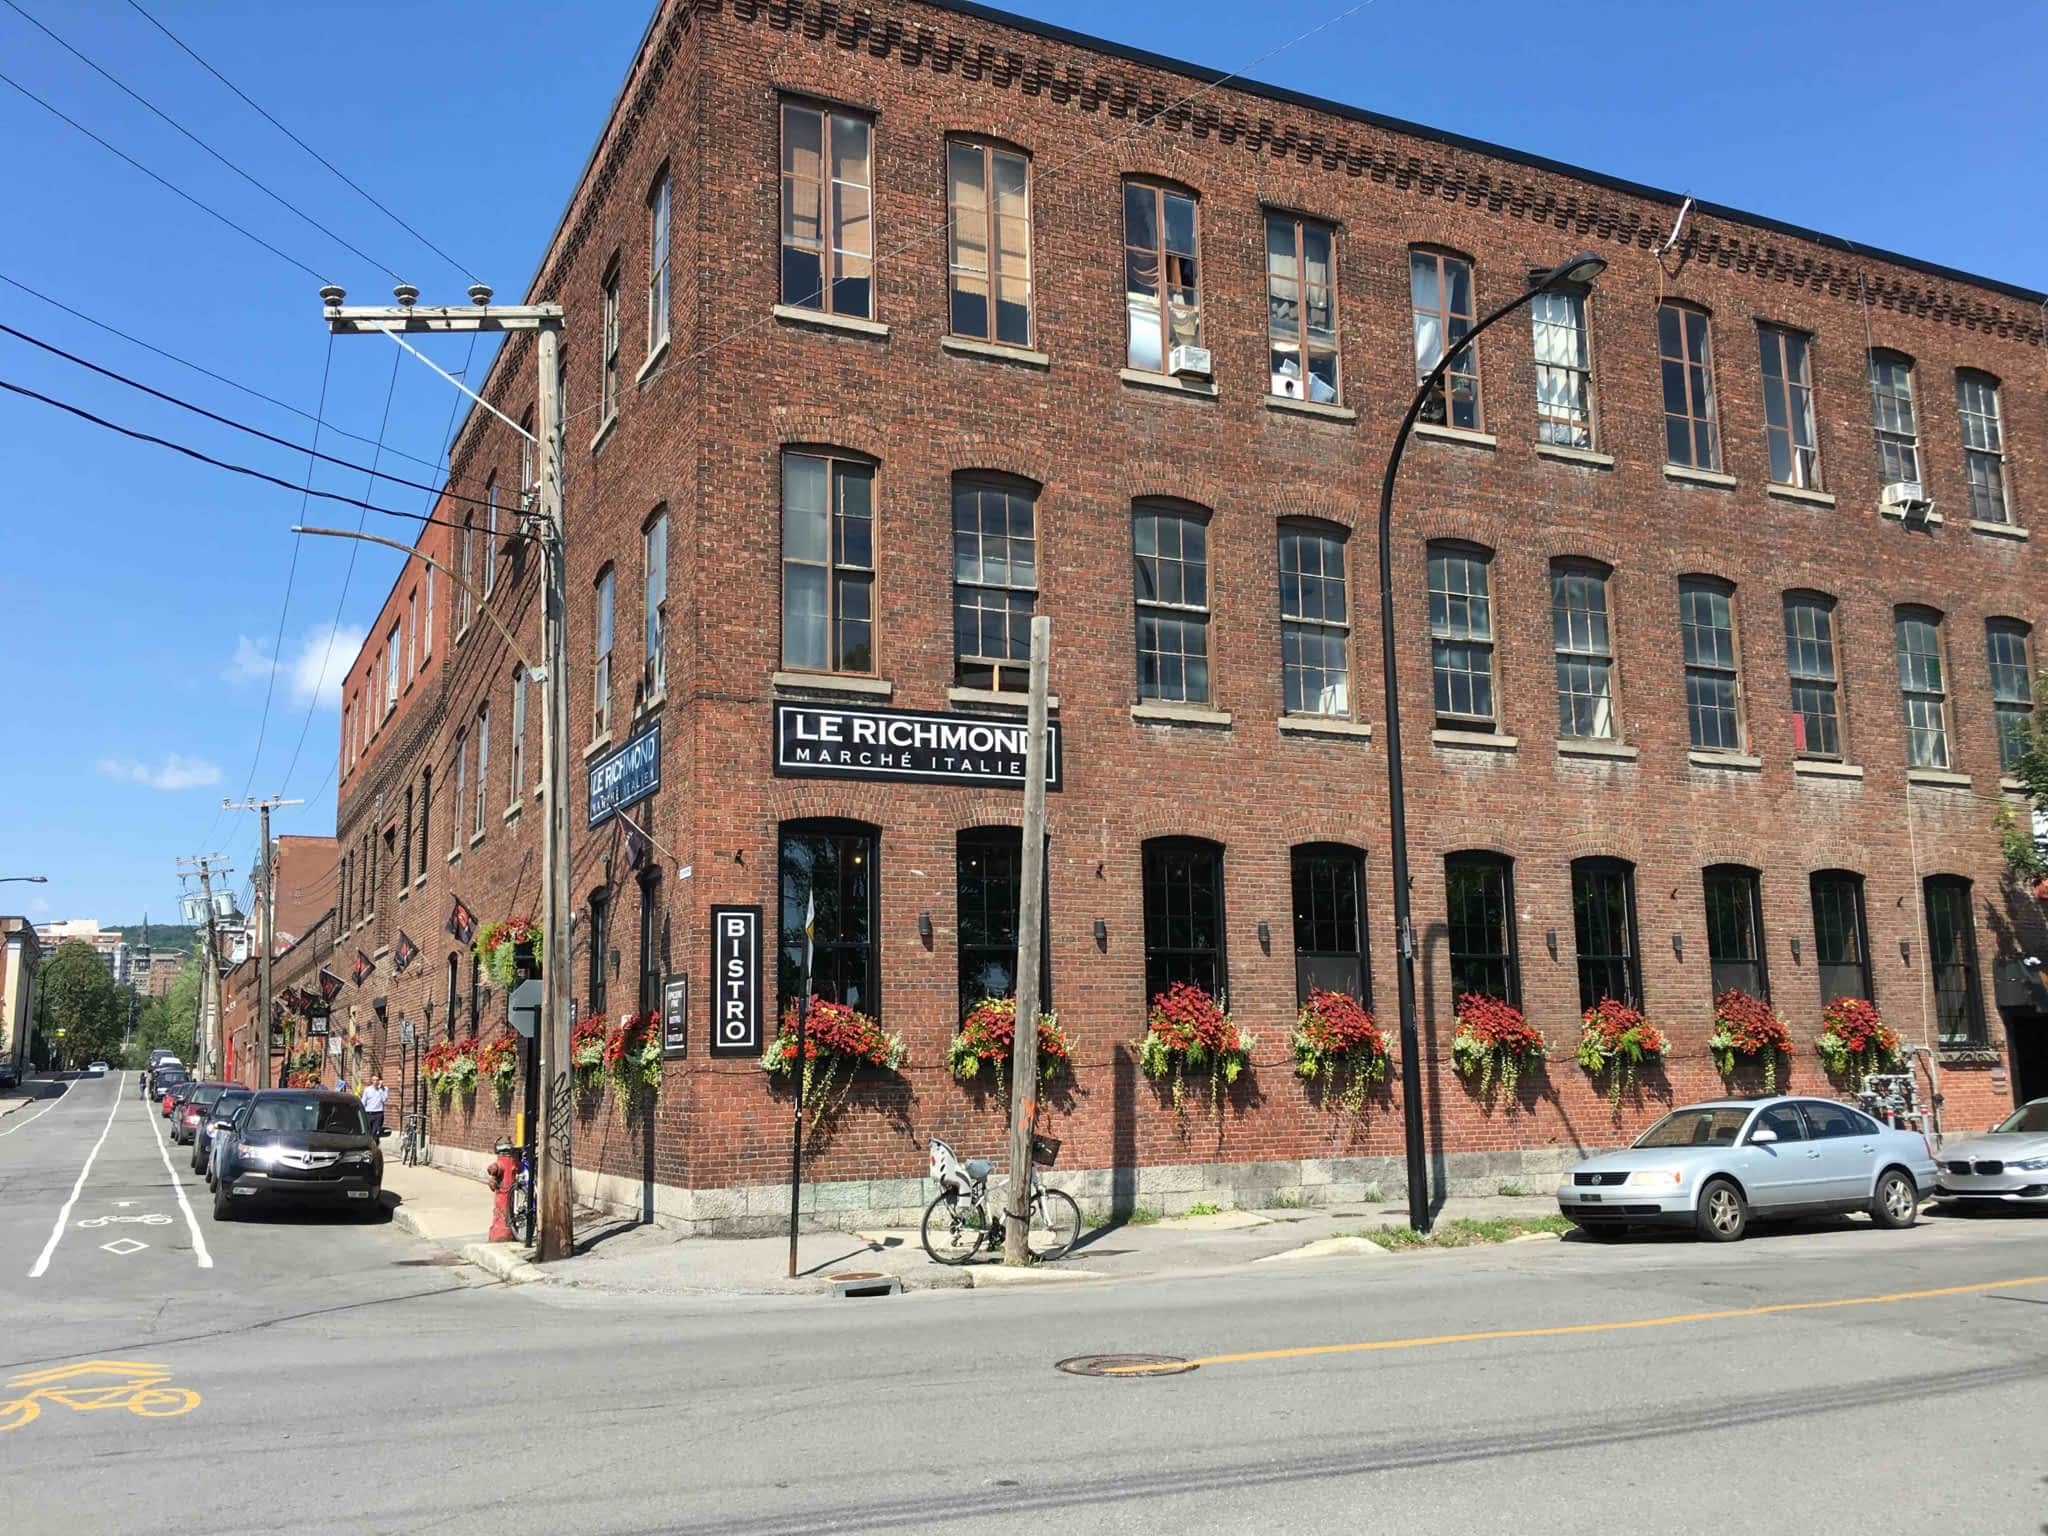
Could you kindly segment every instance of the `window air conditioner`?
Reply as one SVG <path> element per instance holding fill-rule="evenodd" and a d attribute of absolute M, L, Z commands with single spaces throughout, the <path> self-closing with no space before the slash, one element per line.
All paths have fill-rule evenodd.
<path fill-rule="evenodd" d="M 1921 482 L 1902 481 L 1885 484 L 1881 494 L 1881 505 L 1883 510 L 1905 516 L 1928 511 L 1932 507 Z"/>
<path fill-rule="evenodd" d="M 1168 357 L 1168 373 L 1178 377 L 1197 377 L 1205 379 L 1210 378 L 1212 362 L 1210 350 L 1200 346 L 1181 345 L 1171 348 Z"/>
<path fill-rule="evenodd" d="M 1271 394 L 1277 397 L 1298 400 L 1304 398 L 1301 380 L 1290 372 L 1274 372 L 1271 377 Z"/>

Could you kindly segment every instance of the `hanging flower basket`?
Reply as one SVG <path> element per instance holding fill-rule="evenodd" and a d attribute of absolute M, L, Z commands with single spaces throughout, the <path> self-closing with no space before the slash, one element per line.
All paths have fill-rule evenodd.
<path fill-rule="evenodd" d="M 984 1070 L 992 1073 L 997 1100 L 1005 1100 L 1009 1066 L 1015 1050 L 1016 1001 L 1013 997 L 984 997 L 969 1011 L 948 1047 L 948 1069 L 962 1083 L 978 1082 Z M 1039 1014 L 1037 1046 L 1039 1079 L 1050 1083 L 1061 1071 L 1071 1069 L 1071 1045 L 1053 1012 Z"/>
<path fill-rule="evenodd" d="M 292 1050 L 287 1057 L 283 1086 L 291 1088 L 316 1088 L 320 1086 L 324 1062 L 324 1053 L 321 1045 L 309 1043 Z"/>
<path fill-rule="evenodd" d="M 1456 1026 L 1452 1044 L 1454 1070 L 1485 1095 L 1497 1083 L 1504 1094 L 1512 1100 L 1521 1076 L 1534 1063 L 1539 1063 L 1547 1052 L 1544 1034 L 1529 1024 L 1521 1011 L 1504 1000 L 1468 992 L 1457 999 Z"/>
<path fill-rule="evenodd" d="M 577 1022 L 573 1028 L 570 1045 L 570 1065 L 579 1091 L 588 1094 L 597 1090 L 601 1083 L 605 1062 L 605 1051 L 609 1030 L 605 1016 L 594 1014 Z"/>
<path fill-rule="evenodd" d="M 1349 1112 L 1360 1110 L 1371 1087 L 1385 1080 L 1389 1066 L 1384 1039 L 1372 1016 L 1359 1001 L 1346 994 L 1313 988 L 1298 1014 L 1292 1039 L 1297 1075 L 1330 1091 L 1342 1080 L 1337 1100 Z"/>
<path fill-rule="evenodd" d="M 500 990 L 509 990 L 514 984 L 515 960 L 519 947 L 530 946 L 537 952 L 542 940 L 542 929 L 538 923 L 525 918 L 514 918 L 482 925 L 472 945 L 473 953 L 493 986 Z"/>
<path fill-rule="evenodd" d="M 1902 1059 L 1898 1034 L 1883 1022 L 1873 1003 L 1858 998 L 1838 998 L 1828 1004 L 1822 1015 L 1823 1030 L 1816 1042 L 1816 1049 L 1831 1074 L 1838 1078 L 1859 1080 L 1869 1073 L 1891 1071 Z"/>
<path fill-rule="evenodd" d="M 1139 1062 L 1146 1075 L 1156 1081 L 1171 1079 L 1172 1102 L 1177 1113 L 1184 1112 L 1184 1078 L 1191 1073 L 1209 1076 L 1211 1111 L 1219 1114 L 1222 1089 L 1236 1083 L 1249 1066 L 1256 1039 L 1248 1032 L 1238 1029 L 1221 1003 L 1200 987 L 1178 981 L 1152 999 L 1146 1034 L 1138 1044 Z"/>
<path fill-rule="evenodd" d="M 1624 1093 L 1634 1086 L 1638 1070 L 1646 1062 L 1662 1059 L 1668 1042 L 1660 1030 L 1635 1009 L 1612 998 L 1605 998 L 1583 1014 L 1578 1057 L 1581 1066 L 1596 1079 L 1607 1074 L 1609 1103 L 1618 1108 Z"/>
<path fill-rule="evenodd" d="M 1788 1030 L 1768 1003 L 1732 988 L 1715 999 L 1714 1031 L 1707 1043 L 1723 1079 L 1733 1077 L 1739 1061 L 1761 1061 L 1765 1093 L 1775 1093 L 1779 1058 L 1790 1053 L 1793 1042 Z"/>
<path fill-rule="evenodd" d="M 490 1083 L 501 1102 L 508 1100 L 515 1085 L 517 1070 L 518 1047 L 516 1037 L 508 1033 L 500 1034 L 477 1047 L 475 1054 L 478 1077 Z"/>
<path fill-rule="evenodd" d="M 837 1110 L 851 1087 L 854 1073 L 867 1066 L 895 1073 L 908 1055 L 902 1036 L 884 1032 L 874 1018 L 844 1004 L 812 996 L 805 1021 L 801 1092 L 808 1112 L 807 1134 L 814 1134 L 821 1123 Z M 782 1016 L 776 1038 L 759 1062 L 763 1070 L 776 1077 L 792 1074 L 797 1064 L 797 1003 L 792 1001 Z"/>
<path fill-rule="evenodd" d="M 603 1052 L 603 1070 L 611 1081 L 622 1114 L 630 1114 L 635 1106 L 659 1090 L 663 1058 L 659 1012 L 623 1015 L 607 1034 Z"/>

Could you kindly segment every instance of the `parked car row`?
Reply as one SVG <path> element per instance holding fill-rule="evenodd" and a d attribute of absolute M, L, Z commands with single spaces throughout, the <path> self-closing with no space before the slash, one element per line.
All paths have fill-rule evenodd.
<path fill-rule="evenodd" d="M 1688 1227 L 1708 1241 L 1739 1240 L 1754 1222 L 1865 1212 L 1881 1228 L 1911 1227 L 1924 1200 L 1955 1207 L 2048 1203 L 2048 1099 L 2033 1101 L 1979 1138 L 1948 1145 L 1938 1157 L 1926 1136 L 1885 1125 L 1852 1105 L 1812 1098 L 1782 1095 L 1710 1101 L 1673 1110 L 1643 1132 L 1629 1148 L 1580 1161 L 1556 1191 L 1560 1212 L 1590 1237 L 1610 1237 L 1636 1226 Z"/>
<path fill-rule="evenodd" d="M 212 1195 L 212 1218 L 223 1222 L 281 1205 L 318 1205 L 355 1210 L 368 1220 L 388 1220 L 389 1209 L 382 1199 L 383 1155 L 356 1095 L 304 1089 L 251 1089 L 235 1083 L 192 1081 L 179 1067 L 174 1074 L 159 1066 L 145 1073 L 144 1093 L 160 1092 L 160 1112 L 170 1120 L 172 1141 L 192 1146 L 191 1170 L 204 1176 Z"/>

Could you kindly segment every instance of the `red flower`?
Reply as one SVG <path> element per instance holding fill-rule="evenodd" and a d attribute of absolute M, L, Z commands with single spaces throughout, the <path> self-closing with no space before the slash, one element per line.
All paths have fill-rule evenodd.
<path fill-rule="evenodd" d="M 1458 998 L 1455 1014 L 1460 1032 L 1487 1048 L 1518 1058 L 1542 1054 L 1546 1043 L 1543 1034 L 1529 1023 L 1519 1009 L 1501 999 L 1467 992 Z"/>
<path fill-rule="evenodd" d="M 1719 1031 L 1726 1034 L 1730 1048 L 1739 1055 L 1756 1056 L 1769 1052 L 1790 1053 L 1793 1044 L 1789 1031 L 1769 1004 L 1736 989 L 1729 989 L 1715 999 L 1715 1018 Z"/>
<path fill-rule="evenodd" d="M 1384 1039 L 1372 1016 L 1359 1001 L 1347 994 L 1312 988 L 1297 1021 L 1297 1046 L 1307 1044 L 1319 1055 L 1335 1055 L 1363 1050 L 1377 1057 L 1386 1053 Z"/>
<path fill-rule="evenodd" d="M 1619 1050 L 1627 1036 L 1633 1031 L 1638 1048 L 1645 1054 L 1663 1054 L 1667 1048 L 1667 1043 L 1659 1030 L 1631 1006 L 1612 998 L 1603 998 L 1598 1005 L 1585 1011 L 1582 1017 L 1583 1024 L 1596 1032 L 1602 1049 L 1609 1053 Z"/>
<path fill-rule="evenodd" d="M 1214 1058 L 1239 1052 L 1243 1049 L 1238 1029 L 1215 999 L 1201 988 L 1185 982 L 1175 982 L 1153 1000 L 1148 1022 L 1149 1032 L 1161 1038 L 1170 1050 L 1183 1053 L 1197 1049 Z"/>

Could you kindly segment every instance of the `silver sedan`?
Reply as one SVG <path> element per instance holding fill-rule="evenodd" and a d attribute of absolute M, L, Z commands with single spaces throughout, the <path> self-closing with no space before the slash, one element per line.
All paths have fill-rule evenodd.
<path fill-rule="evenodd" d="M 1556 1192 L 1561 1213 L 1591 1235 L 1608 1235 L 1638 1224 L 1692 1227 L 1703 1239 L 1726 1242 L 1742 1238 L 1750 1222 L 1866 1211 L 1883 1228 L 1912 1226 L 1922 1197 L 1935 1189 L 1937 1163 L 1925 1136 L 1888 1128 L 1853 1107 L 1829 1101 L 1783 1096 L 1707 1102 L 1675 1110 L 1653 1125 L 1628 1149 L 1590 1158 L 1574 1166 Z"/>
<path fill-rule="evenodd" d="M 2048 1098 L 2029 1101 L 1983 1136 L 1946 1144 L 1941 1155 L 1939 1178 L 1933 1195 L 1939 1205 L 1958 1207 L 2001 1205 L 2048 1207 Z"/>

